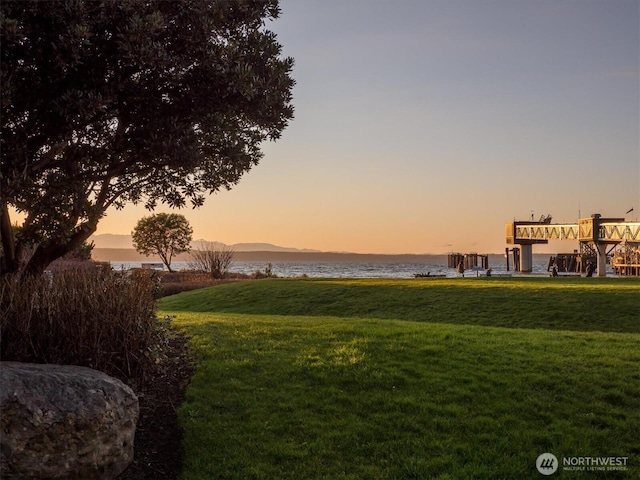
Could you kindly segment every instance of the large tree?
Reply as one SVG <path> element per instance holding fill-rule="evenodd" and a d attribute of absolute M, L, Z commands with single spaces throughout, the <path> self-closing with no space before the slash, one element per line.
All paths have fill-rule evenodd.
<path fill-rule="evenodd" d="M 291 101 L 293 60 L 282 55 L 281 47 L 265 22 L 279 17 L 278 0 L 75 0 L 38 2 L 4 0 L 0 3 L 2 124 L 0 186 L 0 232 L 3 246 L 2 273 L 18 271 L 21 247 L 29 243 L 38 245 L 25 267 L 26 274 L 41 272 L 50 262 L 82 244 L 94 231 L 108 207 L 122 207 L 128 202 L 142 202 L 151 210 L 159 201 L 172 207 L 201 206 L 206 195 L 236 184 L 242 175 L 261 160 L 261 142 L 277 139 L 293 115 Z M 19 237 L 12 235 L 10 213 L 12 208 L 26 215 Z"/>
<path fill-rule="evenodd" d="M 171 263 L 174 255 L 180 254 L 189 250 L 193 231 L 187 219 L 183 215 L 177 214 L 159 213 L 154 215 L 140 219 L 137 224 L 132 233 L 133 244 L 137 251 L 145 255 L 157 254 L 171 273 Z"/>

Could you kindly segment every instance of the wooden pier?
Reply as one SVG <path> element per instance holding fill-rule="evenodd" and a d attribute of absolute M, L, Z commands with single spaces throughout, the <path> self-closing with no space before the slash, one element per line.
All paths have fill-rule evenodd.
<path fill-rule="evenodd" d="M 452 253 L 448 255 L 448 268 L 458 268 L 461 264 L 465 270 L 470 270 L 476 267 L 480 267 L 485 270 L 489 268 L 488 254 L 469 253 L 465 254 L 457 253 Z"/>
<path fill-rule="evenodd" d="M 585 273 L 587 265 L 590 262 L 595 265 L 597 261 L 597 255 L 591 255 L 575 252 L 573 253 L 562 253 L 550 257 L 548 264 L 547 271 L 551 271 L 554 265 L 556 266 L 557 272 L 566 273 Z"/>
<path fill-rule="evenodd" d="M 510 249 L 505 247 L 506 270 L 508 273 L 510 270 L 510 259 L 509 254 L 512 253 L 513 257 L 513 267 L 514 271 L 521 271 L 520 262 L 520 249 L 517 247 Z"/>

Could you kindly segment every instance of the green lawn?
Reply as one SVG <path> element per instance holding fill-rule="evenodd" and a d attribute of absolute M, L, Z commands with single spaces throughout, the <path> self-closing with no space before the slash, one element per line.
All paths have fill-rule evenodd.
<path fill-rule="evenodd" d="M 640 478 L 640 281 L 633 279 L 482 278 L 478 279 L 345 280 L 266 280 L 229 284 L 167 297 L 161 301 L 162 314 L 176 315 L 175 325 L 191 338 L 200 363 L 179 413 L 185 432 L 185 479 L 353 479 Z M 629 456 L 627 472 L 580 472 L 560 470 L 551 477 L 542 477 L 534 467 L 537 456 L 548 451 L 560 458 L 578 456 Z"/>

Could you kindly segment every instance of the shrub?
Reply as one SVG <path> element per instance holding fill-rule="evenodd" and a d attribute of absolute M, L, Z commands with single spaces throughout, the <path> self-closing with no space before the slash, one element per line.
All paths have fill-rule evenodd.
<path fill-rule="evenodd" d="M 191 255 L 193 260 L 189 263 L 189 267 L 193 270 L 208 273 L 213 279 L 221 279 L 226 276 L 230 267 L 231 267 L 234 255 L 234 249 L 224 246 L 218 247 L 216 243 L 208 242 L 200 242 L 200 244 L 196 249 L 191 251 Z"/>
<path fill-rule="evenodd" d="M 163 272 L 161 279 L 161 295 L 166 296 L 173 295 L 181 292 L 208 287 L 220 283 L 220 280 L 214 280 L 208 273 L 195 271 L 181 271 L 179 272 Z"/>
<path fill-rule="evenodd" d="M 251 276 L 252 279 L 275 278 L 277 278 L 277 275 L 273 273 L 272 269 L 272 265 L 273 264 L 269 263 L 268 264 L 265 268 L 264 272 L 258 269 Z"/>
<path fill-rule="evenodd" d="M 157 360 L 158 350 L 157 346 L 162 334 L 155 315 L 157 284 L 151 275 L 141 272 L 129 275 L 107 269 L 49 271 L 47 275 L 19 282 L 17 277 L 3 278 L 0 284 L 0 343 L 2 360 L 41 363 L 74 364 L 93 368 L 121 378 L 142 378 L 146 370 Z"/>

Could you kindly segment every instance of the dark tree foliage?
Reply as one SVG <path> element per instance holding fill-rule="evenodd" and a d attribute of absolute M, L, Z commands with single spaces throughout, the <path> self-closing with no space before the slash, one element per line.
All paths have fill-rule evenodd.
<path fill-rule="evenodd" d="M 230 189 L 261 157 L 260 142 L 278 139 L 294 112 L 291 103 L 293 59 L 284 56 L 274 33 L 266 29 L 266 21 L 279 17 L 278 0 L 126 0 L 4 1 L 0 3 L 2 127 L 0 185 L 0 227 L 3 249 L 2 273 L 19 270 L 20 249 L 28 242 L 39 245 L 25 267 L 25 272 L 38 273 L 55 259 L 78 247 L 92 234 L 108 207 L 142 202 L 151 210 L 159 201 L 172 207 L 201 206 L 206 196 L 221 189 Z M 26 218 L 20 236 L 11 235 L 10 209 L 25 213 Z"/>

